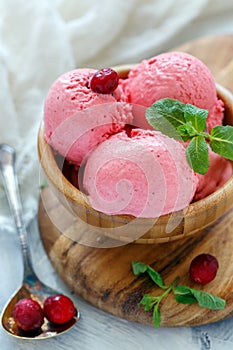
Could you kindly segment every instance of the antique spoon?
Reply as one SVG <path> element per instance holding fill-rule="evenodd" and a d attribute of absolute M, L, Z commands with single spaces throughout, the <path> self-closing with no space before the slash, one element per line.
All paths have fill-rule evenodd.
<path fill-rule="evenodd" d="M 43 339 L 56 336 L 65 332 L 75 325 L 79 318 L 79 310 L 77 309 L 76 315 L 68 322 L 62 325 L 55 325 L 49 322 L 45 319 L 43 326 L 39 330 L 35 331 L 26 332 L 17 327 L 12 316 L 14 305 L 22 298 L 29 297 L 39 302 L 42 306 L 45 299 L 49 296 L 60 293 L 45 285 L 40 281 L 33 270 L 28 244 L 26 227 L 23 219 L 22 206 L 19 191 L 18 182 L 15 170 L 15 150 L 7 144 L 0 144 L 0 172 L 2 176 L 4 185 L 19 237 L 20 245 L 22 250 L 24 271 L 22 285 L 14 294 L 4 309 L 1 318 L 1 326 L 11 335 L 19 338 L 36 339 Z"/>

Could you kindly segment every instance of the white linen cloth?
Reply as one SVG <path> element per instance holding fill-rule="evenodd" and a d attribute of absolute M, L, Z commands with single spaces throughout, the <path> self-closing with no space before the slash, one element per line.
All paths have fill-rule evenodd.
<path fill-rule="evenodd" d="M 17 152 L 17 170 L 24 207 L 25 216 L 28 221 L 34 216 L 37 210 L 39 187 L 39 165 L 37 153 L 37 132 L 43 116 L 43 102 L 50 85 L 59 75 L 76 67 L 102 67 L 139 61 L 171 48 L 183 42 L 202 35 L 224 33 L 233 33 L 233 4 L 232 0 L 107 0 L 0 0 L 0 143 L 7 143 L 15 147 Z M 18 349 L 63 349 L 68 348 L 85 350 L 94 349 L 160 349 L 228 349 L 232 348 L 233 339 L 223 322 L 221 327 L 200 328 L 194 331 L 189 328 L 180 329 L 158 330 L 140 325 L 130 325 L 126 322 L 97 311 L 83 301 L 79 301 L 86 312 L 80 331 L 74 332 L 58 341 L 40 344 L 13 341 L 0 331 L 1 350 L 8 350 L 14 347 Z M 12 260 L 10 265 L 6 263 L 10 252 L 18 258 L 15 237 L 11 235 L 7 237 L 6 232 L 13 232 L 14 228 L 0 178 L 0 254 L 5 263 L 0 271 L 0 276 L 5 292 L 0 294 L 0 310 L 6 300 L 9 290 L 13 291 L 14 283 L 20 283 L 21 270 L 14 271 L 15 279 L 13 284 L 8 280 L 7 287 L 4 281 L 14 269 Z M 43 277 L 61 288 L 65 289 L 50 267 L 36 240 L 34 247 L 36 252 L 34 259 Z M 209 340 L 207 330 L 211 332 L 213 339 Z M 229 342 L 229 347 L 225 344 L 226 337 Z M 142 331 L 141 338 L 136 335 Z M 115 343 L 111 337 L 115 335 Z M 89 332 L 90 338 L 85 338 Z M 91 321 L 95 320 L 97 326 Z M 217 333 L 218 328 L 222 333 Z"/>

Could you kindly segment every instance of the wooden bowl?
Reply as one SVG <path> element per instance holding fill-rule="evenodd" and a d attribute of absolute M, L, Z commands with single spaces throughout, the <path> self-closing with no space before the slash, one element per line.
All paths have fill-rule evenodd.
<path fill-rule="evenodd" d="M 219 218 L 233 205 L 233 176 L 217 191 L 203 199 L 193 203 L 183 210 L 162 216 L 158 218 L 144 219 L 146 218 L 138 218 L 128 215 L 107 215 L 92 208 L 89 203 L 87 196 L 71 184 L 63 175 L 55 159 L 53 151 L 44 138 L 44 127 L 42 122 L 38 136 L 38 150 L 41 166 L 51 188 L 62 205 L 79 223 L 79 235 L 87 235 L 87 232 L 97 235 L 100 234 L 111 238 L 124 244 L 131 242 L 145 244 L 150 244 L 167 242 L 184 238 L 196 234 L 215 222 Z M 225 102 L 225 123 L 233 126 L 233 97 L 231 93 L 220 85 L 216 85 L 218 96 Z M 133 65 L 115 67 L 121 78 L 126 78 L 129 71 Z M 70 231 L 74 231 L 71 226 Z"/>

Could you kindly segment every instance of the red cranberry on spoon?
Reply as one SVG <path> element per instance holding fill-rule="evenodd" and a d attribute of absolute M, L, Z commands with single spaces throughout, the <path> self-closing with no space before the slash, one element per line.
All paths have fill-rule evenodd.
<path fill-rule="evenodd" d="M 45 300 L 44 305 L 44 312 L 45 316 L 50 322 L 58 324 L 63 324 L 69 321 L 74 317 L 76 313 L 76 309 L 71 299 L 64 295 L 60 294 L 56 294 L 49 297 Z"/>
<path fill-rule="evenodd" d="M 40 328 L 44 322 L 44 313 L 39 303 L 36 301 L 30 298 L 23 298 L 18 301 L 15 305 L 13 311 L 13 315 L 15 322 L 19 328 L 20 328 L 25 331 L 32 331 L 36 330 Z"/>

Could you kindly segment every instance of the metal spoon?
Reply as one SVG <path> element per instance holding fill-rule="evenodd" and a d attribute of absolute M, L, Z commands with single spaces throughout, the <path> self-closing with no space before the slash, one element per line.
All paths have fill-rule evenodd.
<path fill-rule="evenodd" d="M 33 270 L 28 246 L 26 226 L 23 219 L 22 208 L 19 192 L 18 182 L 15 170 L 15 150 L 7 144 L 0 144 L 0 172 L 2 176 L 9 203 L 19 237 L 23 258 L 24 272 L 22 285 L 14 294 L 4 309 L 1 318 L 1 325 L 8 333 L 18 338 L 37 339 L 43 339 L 53 337 L 65 332 L 75 325 L 75 324 L 79 318 L 79 310 L 77 309 L 76 315 L 68 322 L 62 325 L 54 325 L 46 320 L 40 330 L 34 331 L 26 332 L 17 327 L 12 316 L 14 306 L 21 298 L 30 297 L 37 301 L 42 305 L 45 299 L 49 296 L 60 293 L 43 284 L 38 278 Z"/>

